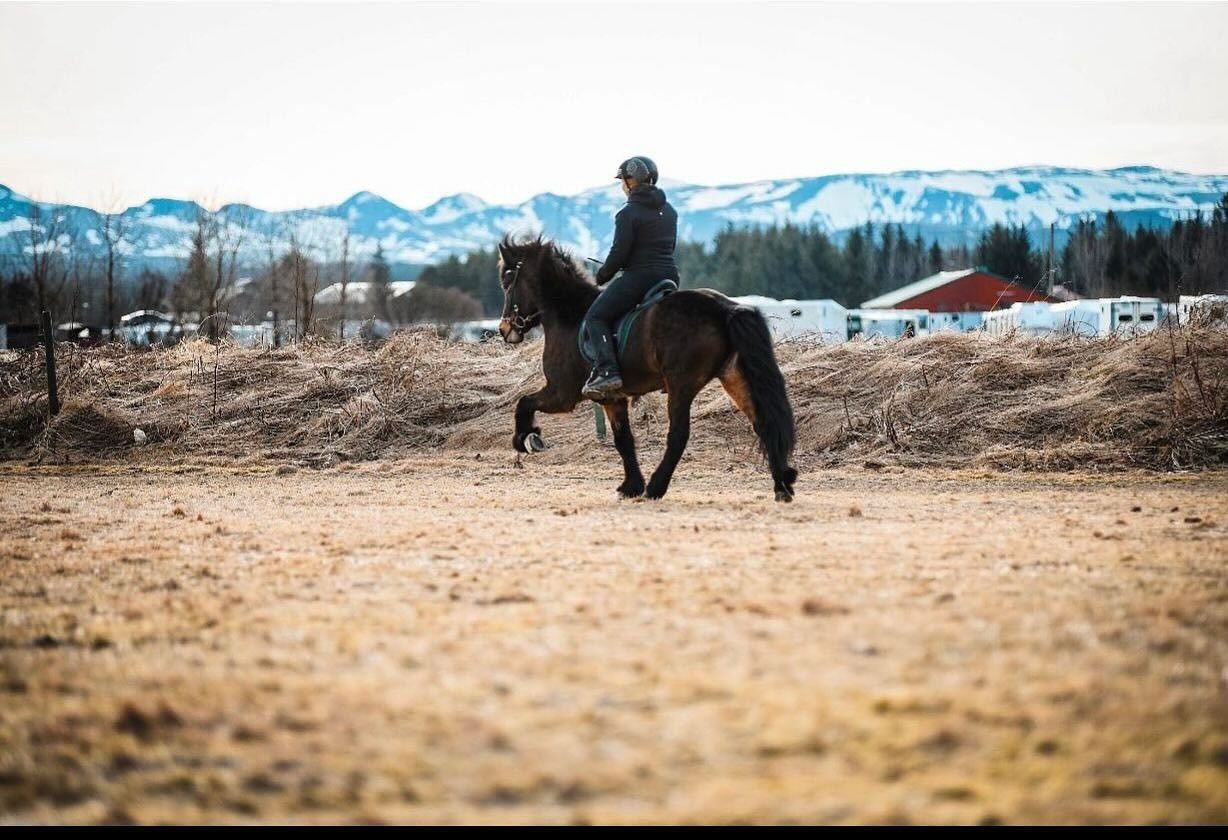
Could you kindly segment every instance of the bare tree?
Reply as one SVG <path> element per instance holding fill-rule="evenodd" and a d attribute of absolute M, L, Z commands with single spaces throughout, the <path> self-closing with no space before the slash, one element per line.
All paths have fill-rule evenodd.
<path fill-rule="evenodd" d="M 297 232 L 291 231 L 289 239 L 289 249 L 281 260 L 284 275 L 289 281 L 293 291 L 296 328 L 295 332 L 297 339 L 308 335 L 313 325 L 315 297 L 319 284 L 319 265 L 308 257 L 303 244 L 299 240 Z"/>
<path fill-rule="evenodd" d="M 28 245 L 24 248 L 29 252 L 28 271 L 36 290 L 37 304 L 39 310 L 47 309 L 50 303 L 58 298 L 67 273 L 57 269 L 62 265 L 62 259 L 57 266 L 57 252 L 61 244 L 60 240 L 64 236 L 65 218 L 64 207 L 54 206 L 45 212 L 37 202 L 31 201 L 27 214 L 28 229 L 27 233 Z"/>
<path fill-rule="evenodd" d="M 275 222 L 263 230 L 264 243 L 267 255 L 266 277 L 268 286 L 268 298 L 269 308 L 273 322 L 273 341 L 275 347 L 280 346 L 281 338 L 280 320 L 282 314 L 280 308 L 281 266 L 277 258 L 277 246 L 279 230 Z"/>
<path fill-rule="evenodd" d="M 182 321 L 186 314 L 193 313 L 203 317 L 211 299 L 211 289 L 209 247 L 211 239 L 211 223 L 207 213 L 201 210 L 197 214 L 191 238 L 191 245 L 186 264 L 174 285 L 171 295 L 172 306 L 178 319 Z"/>
<path fill-rule="evenodd" d="M 115 303 L 115 288 L 117 276 L 120 269 L 120 258 L 122 254 L 122 245 L 128 232 L 128 221 L 122 212 L 118 212 L 118 201 L 113 197 L 107 201 L 108 210 L 102 215 L 104 247 L 106 251 L 105 260 L 106 299 L 105 303 L 106 313 L 107 339 L 114 340 L 116 324 Z"/>
<path fill-rule="evenodd" d="M 172 295 L 175 307 L 180 313 L 194 309 L 201 315 L 200 329 L 211 340 L 215 341 L 224 333 L 223 315 L 237 280 L 239 254 L 248 234 L 249 220 L 246 211 L 241 211 L 226 218 L 201 208 L 197 214 L 188 261 Z"/>
<path fill-rule="evenodd" d="M 345 328 L 347 313 L 347 290 L 350 280 L 349 269 L 350 227 L 347 220 L 342 238 L 340 274 L 340 332 L 339 337 L 341 341 L 345 341 Z"/>

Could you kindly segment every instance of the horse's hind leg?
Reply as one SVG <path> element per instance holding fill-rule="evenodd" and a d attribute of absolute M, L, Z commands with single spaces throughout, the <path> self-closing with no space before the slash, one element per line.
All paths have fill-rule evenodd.
<path fill-rule="evenodd" d="M 616 489 L 621 498 L 634 498 L 642 495 L 646 486 L 639 465 L 633 435 L 630 424 L 627 398 L 602 405 L 611 427 L 615 446 L 622 460 L 624 468 L 624 482 Z"/>
<path fill-rule="evenodd" d="M 749 385 L 740 369 L 735 363 L 728 366 L 720 376 L 722 386 L 737 408 L 748 418 L 757 436 L 761 432 L 758 422 Z M 794 495 L 793 485 L 797 477 L 796 470 L 783 458 L 769 456 L 769 463 L 772 473 L 776 501 L 791 502 Z"/>
<path fill-rule="evenodd" d="M 728 366 L 719 378 L 723 388 L 737 409 L 747 417 L 753 427 L 756 421 L 753 403 L 749 387 L 742 373 L 735 363 Z"/>
<path fill-rule="evenodd" d="M 649 498 L 656 499 L 663 497 L 668 487 L 675 469 L 688 443 L 690 427 L 690 408 L 697 392 L 693 389 L 677 390 L 671 388 L 669 392 L 668 409 L 670 423 L 665 454 L 661 462 L 653 474 L 648 484 L 645 495 Z"/>

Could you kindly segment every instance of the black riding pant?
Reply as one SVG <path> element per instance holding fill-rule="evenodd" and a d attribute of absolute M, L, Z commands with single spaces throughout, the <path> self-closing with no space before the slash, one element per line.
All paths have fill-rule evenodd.
<path fill-rule="evenodd" d="M 638 306 L 650 289 L 666 278 L 678 282 L 678 276 L 667 271 L 626 271 L 607 283 L 601 293 L 588 309 L 583 326 L 586 346 L 596 362 L 597 371 L 618 371 L 618 357 L 614 349 L 614 330 L 620 318 Z"/>
<path fill-rule="evenodd" d="M 623 273 L 612 280 L 604 287 L 588 311 L 585 320 L 586 324 L 599 329 L 612 330 L 620 318 L 640 303 L 650 289 L 664 279 L 673 279 L 676 283 L 678 278 L 670 273 L 649 271 L 630 271 Z"/>

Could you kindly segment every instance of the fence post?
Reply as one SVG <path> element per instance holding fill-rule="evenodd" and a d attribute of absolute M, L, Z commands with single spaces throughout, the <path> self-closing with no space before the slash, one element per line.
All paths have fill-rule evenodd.
<path fill-rule="evenodd" d="M 50 313 L 44 309 L 41 313 L 41 324 L 43 333 L 46 361 L 46 373 L 50 416 L 57 415 L 60 407 L 56 379 L 54 349 L 54 335 L 52 329 Z"/>
<path fill-rule="evenodd" d="M 606 423 L 604 410 L 600 404 L 594 403 L 593 407 L 596 436 L 599 441 L 604 441 L 606 437 Z"/>

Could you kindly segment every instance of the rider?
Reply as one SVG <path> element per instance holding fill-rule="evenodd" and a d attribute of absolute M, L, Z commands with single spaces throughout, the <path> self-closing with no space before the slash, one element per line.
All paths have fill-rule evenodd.
<path fill-rule="evenodd" d="M 614 343 L 613 328 L 621 317 L 636 306 L 652 287 L 664 279 L 680 280 L 673 256 L 676 242 L 677 213 L 666 200 L 666 194 L 656 186 L 659 170 L 648 157 L 638 156 L 623 161 L 615 177 L 621 181 L 627 204 L 616 213 L 614 240 L 606 260 L 595 276 L 598 286 L 606 285 L 588 311 L 583 326 L 587 346 L 591 348 L 596 360 L 591 374 L 583 390 L 584 397 L 603 400 L 620 392 L 623 386 Z M 611 282 L 612 277 L 621 269 L 623 273 Z"/>

